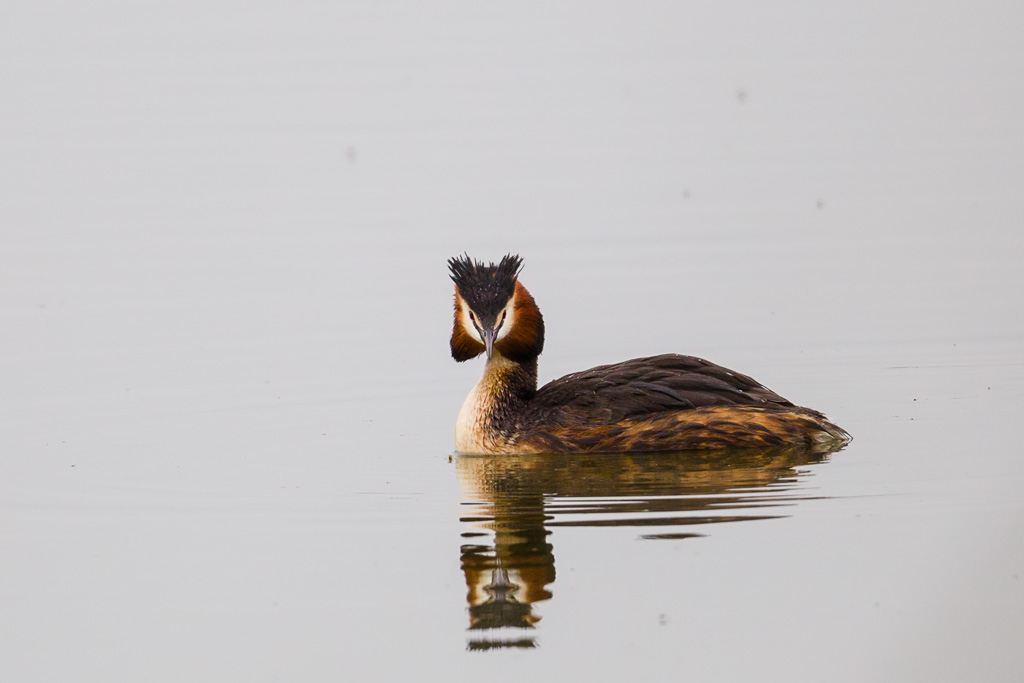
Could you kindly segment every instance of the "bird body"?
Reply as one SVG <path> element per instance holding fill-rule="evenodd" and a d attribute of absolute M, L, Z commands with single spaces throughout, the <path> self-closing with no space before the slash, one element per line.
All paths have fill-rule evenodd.
<path fill-rule="evenodd" d="M 819 412 L 796 405 L 747 376 L 699 358 L 673 354 L 636 359 L 574 373 L 537 388 L 537 359 L 543 348 L 544 322 L 533 298 L 517 278 L 522 263 L 518 256 L 507 256 L 498 264 L 485 265 L 465 257 L 448 262 L 456 285 L 454 325 L 451 343 L 452 356 L 460 362 L 486 352 L 488 357 L 484 373 L 463 404 L 456 425 L 456 449 L 463 454 L 499 454 L 646 451 L 667 451 L 735 447 L 799 446 L 805 447 L 849 441 L 849 435 Z"/>

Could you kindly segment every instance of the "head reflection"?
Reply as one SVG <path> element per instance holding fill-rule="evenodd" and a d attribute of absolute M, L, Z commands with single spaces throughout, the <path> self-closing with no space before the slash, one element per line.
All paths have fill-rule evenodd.
<path fill-rule="evenodd" d="M 551 587 L 556 578 L 554 550 L 549 538 L 555 527 L 636 527 L 640 539 L 682 539 L 706 535 L 693 527 L 718 523 L 787 517 L 781 508 L 811 497 L 799 494 L 801 471 L 796 468 L 824 461 L 831 451 L 814 452 L 801 449 L 721 452 L 713 453 L 491 456 L 467 456 L 456 459 L 467 514 L 460 518 L 464 526 L 461 564 L 467 586 L 471 650 L 535 647 L 534 630 L 541 617 L 533 611 L 535 604 L 552 598 Z"/>

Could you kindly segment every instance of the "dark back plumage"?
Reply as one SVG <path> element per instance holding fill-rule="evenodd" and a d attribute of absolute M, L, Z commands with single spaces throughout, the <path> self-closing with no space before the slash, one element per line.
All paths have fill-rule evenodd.
<path fill-rule="evenodd" d="M 460 295 L 474 311 L 486 321 L 492 321 L 513 295 L 518 275 L 522 268 L 522 260 L 518 255 L 506 254 L 497 265 L 492 262 L 486 265 L 482 262 L 474 260 L 467 254 L 449 259 L 448 264 L 452 279 Z"/>
<path fill-rule="evenodd" d="M 616 364 L 597 367 L 560 378 L 542 387 L 531 401 L 531 408 L 547 415 L 557 414 L 561 419 L 609 423 L 667 412 L 714 406 L 756 406 L 792 409 L 792 403 L 749 377 L 696 357 L 666 354 L 647 358 L 639 358 Z"/>
<path fill-rule="evenodd" d="M 526 405 L 513 432 L 521 434 L 515 448 L 540 452 L 678 450 L 735 447 L 801 446 L 813 448 L 823 443 L 840 445 L 849 441 L 849 435 L 816 411 L 797 406 L 749 377 L 699 358 L 669 354 L 593 368 L 558 379 L 539 389 Z"/>

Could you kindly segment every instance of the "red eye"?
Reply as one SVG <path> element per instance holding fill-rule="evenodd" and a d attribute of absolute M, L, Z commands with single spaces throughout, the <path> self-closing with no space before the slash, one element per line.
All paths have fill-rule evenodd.
<path fill-rule="evenodd" d="M 506 317 L 507 313 L 507 311 L 503 311 L 502 317 L 502 321 L 504 321 Z"/>
<path fill-rule="evenodd" d="M 472 311 L 470 311 L 469 314 L 471 321 L 475 323 L 475 317 Z"/>

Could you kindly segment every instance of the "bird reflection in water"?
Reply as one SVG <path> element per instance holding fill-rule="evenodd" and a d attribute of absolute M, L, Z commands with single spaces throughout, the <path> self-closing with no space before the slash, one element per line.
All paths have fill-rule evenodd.
<path fill-rule="evenodd" d="M 634 527 L 645 530 L 640 539 L 683 539 L 705 535 L 692 529 L 708 524 L 788 517 L 779 508 L 815 497 L 798 493 L 804 471 L 797 468 L 822 462 L 835 450 L 774 449 L 720 452 L 637 454 L 461 456 L 455 461 L 468 513 L 460 518 L 464 526 L 461 563 L 468 590 L 470 650 L 537 647 L 532 632 L 541 617 L 533 612 L 533 604 L 553 598 L 550 588 L 556 579 L 554 548 L 548 539 L 554 527 Z"/>

